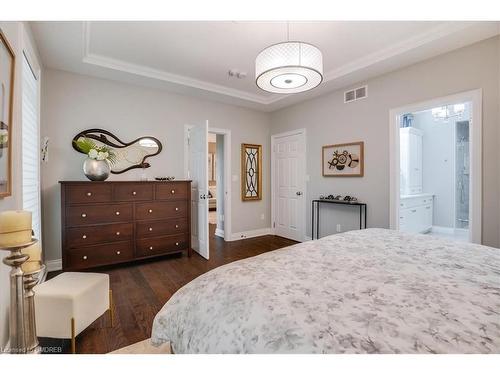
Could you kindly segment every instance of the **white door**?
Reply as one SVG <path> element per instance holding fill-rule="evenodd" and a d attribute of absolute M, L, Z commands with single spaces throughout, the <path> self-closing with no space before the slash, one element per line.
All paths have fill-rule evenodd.
<path fill-rule="evenodd" d="M 191 203 L 192 237 L 192 245 L 193 249 L 205 258 L 209 260 L 208 202 L 208 120 L 205 124 L 192 126 L 188 129 L 188 149 L 189 169 L 188 177 L 192 180 Z"/>
<path fill-rule="evenodd" d="M 303 241 L 305 237 L 305 223 L 306 215 L 305 204 L 306 200 L 305 193 L 305 133 L 273 136 L 273 200 L 274 212 L 273 225 L 275 234 L 280 236 L 298 241 Z"/>

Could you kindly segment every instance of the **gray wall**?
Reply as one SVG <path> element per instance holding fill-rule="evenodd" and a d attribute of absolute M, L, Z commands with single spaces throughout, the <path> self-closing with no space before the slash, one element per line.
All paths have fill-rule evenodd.
<path fill-rule="evenodd" d="M 489 156 L 483 158 L 483 243 L 498 247 L 500 243 L 499 234 L 499 186 L 500 176 L 499 153 L 500 146 L 499 121 L 499 37 L 484 41 L 361 83 L 367 83 L 369 95 L 366 99 L 347 104 L 343 102 L 343 89 L 272 113 L 271 118 L 272 134 L 307 127 L 307 147 L 308 153 L 307 168 L 310 178 L 307 197 L 308 201 L 325 193 L 351 194 L 368 203 L 368 223 L 370 227 L 389 227 L 389 172 L 389 110 L 400 106 L 477 88 L 483 88 L 483 155 Z M 325 178 L 321 176 L 321 145 L 363 140 L 365 143 L 365 176 L 361 178 Z M 330 219 L 330 232 L 334 232 L 335 224 L 349 218 L 337 215 L 337 219 Z M 351 226 L 356 227 L 356 217 L 352 216 L 349 222 Z M 310 219 L 307 224 L 310 236 Z M 308 218 L 310 218 L 310 208 L 308 204 Z"/>
<path fill-rule="evenodd" d="M 42 165 L 42 187 L 44 247 L 48 261 L 61 258 L 60 210 L 60 180 L 87 180 L 82 172 L 83 155 L 74 151 L 71 146 L 71 140 L 79 131 L 95 127 L 110 130 L 123 140 L 131 140 L 143 135 L 151 135 L 160 139 L 164 147 L 161 154 L 151 159 L 152 167 L 146 170 L 149 178 L 159 175 L 172 175 L 182 179 L 184 166 L 183 147 L 184 125 L 201 123 L 208 119 L 212 127 L 231 129 L 232 174 L 239 179 L 232 183 L 232 233 L 270 227 L 270 182 L 269 173 L 270 127 L 268 114 L 233 106 L 169 93 L 162 91 L 54 70 L 47 69 L 43 73 L 41 113 L 41 135 L 50 137 L 48 163 Z M 263 145 L 264 174 L 263 183 L 263 200 L 258 202 L 242 202 L 240 196 L 240 143 L 255 143 Z M 142 171 L 136 170 L 120 175 L 112 175 L 110 180 L 138 179 Z"/>

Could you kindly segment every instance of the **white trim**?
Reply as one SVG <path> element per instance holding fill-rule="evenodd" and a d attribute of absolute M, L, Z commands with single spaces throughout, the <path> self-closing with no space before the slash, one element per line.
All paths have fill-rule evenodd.
<path fill-rule="evenodd" d="M 222 230 L 218 228 L 216 228 L 215 232 L 215 236 L 217 236 L 222 238 L 226 237 L 224 235 L 224 230 Z"/>
<path fill-rule="evenodd" d="M 272 234 L 272 229 L 270 228 L 263 228 L 259 229 L 235 233 L 233 233 L 229 241 L 234 241 L 263 236 Z"/>
<path fill-rule="evenodd" d="M 47 272 L 50 272 L 62 270 L 62 259 L 56 259 L 54 260 L 49 260 L 45 261 Z"/>
<path fill-rule="evenodd" d="M 436 233 L 449 234 L 451 235 L 455 233 L 455 228 L 449 227 L 436 226 L 432 226 L 430 233 Z"/>
<path fill-rule="evenodd" d="M 390 148 L 390 228 L 395 230 L 399 229 L 399 217 L 398 212 L 400 195 L 399 176 L 400 165 L 399 154 L 399 124 L 398 119 L 401 114 L 415 112 L 435 107 L 448 105 L 460 102 L 472 102 L 472 109 L 470 125 L 470 177 L 469 208 L 470 212 L 469 241 L 475 243 L 482 243 L 482 89 L 477 89 L 408 105 L 389 110 L 390 138 L 389 146 Z"/>
<path fill-rule="evenodd" d="M 301 241 L 305 241 L 307 230 L 307 199 L 308 201 L 307 189 L 307 132 L 305 128 L 298 129 L 271 135 L 271 226 L 272 234 L 275 234 L 274 227 L 276 211 L 275 206 L 274 192 L 275 182 L 274 174 L 275 154 L 275 139 L 285 137 L 296 135 L 302 135 L 304 142 L 304 174 L 302 177 L 304 182 L 303 197 L 303 221 L 302 225 L 303 231 Z"/>

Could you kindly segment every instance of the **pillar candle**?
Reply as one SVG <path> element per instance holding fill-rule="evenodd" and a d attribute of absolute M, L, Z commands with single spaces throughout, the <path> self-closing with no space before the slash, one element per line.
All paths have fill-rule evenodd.
<path fill-rule="evenodd" d="M 0 248 L 21 245 L 30 242 L 32 237 L 32 214 L 28 211 L 5 211 L 0 213 Z"/>

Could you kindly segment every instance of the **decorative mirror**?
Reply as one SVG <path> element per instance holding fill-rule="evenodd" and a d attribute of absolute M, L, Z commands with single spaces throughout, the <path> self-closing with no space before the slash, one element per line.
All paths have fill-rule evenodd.
<path fill-rule="evenodd" d="M 77 152 L 86 153 L 79 149 L 75 142 L 82 138 L 88 138 L 94 140 L 97 145 L 105 145 L 111 147 L 115 155 L 115 159 L 111 167 L 111 173 L 116 174 L 120 174 L 135 168 L 150 168 L 150 163 L 146 162 L 146 159 L 159 154 L 162 149 L 162 144 L 157 138 L 149 136 L 140 137 L 133 141 L 128 143 L 122 141 L 111 132 L 101 129 L 89 129 L 77 134 L 73 139 L 72 145 Z"/>
<path fill-rule="evenodd" d="M 0 198 L 6 197 L 11 195 L 11 184 L 12 146 L 11 137 L 12 133 L 14 77 L 15 57 L 11 48 L 0 29 Z"/>
<path fill-rule="evenodd" d="M 242 184 L 241 193 L 243 201 L 256 200 L 262 200 L 262 145 L 246 144 L 242 144 L 241 149 L 241 164 Z"/>

